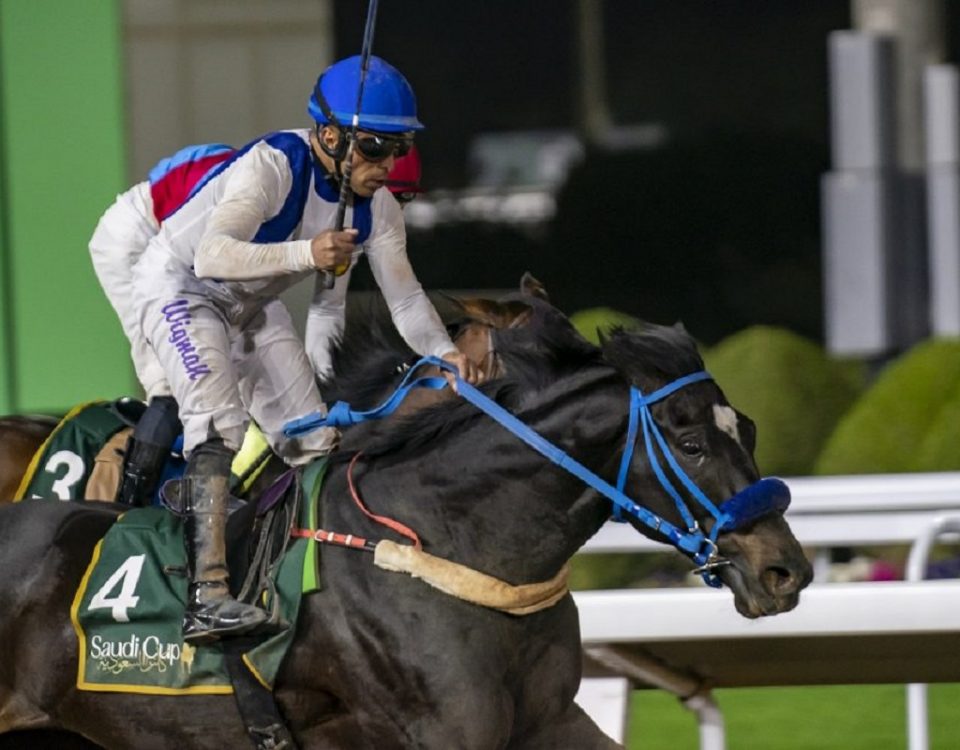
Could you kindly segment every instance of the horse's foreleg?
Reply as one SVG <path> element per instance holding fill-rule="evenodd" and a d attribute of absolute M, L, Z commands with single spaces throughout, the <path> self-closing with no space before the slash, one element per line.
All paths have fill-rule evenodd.
<path fill-rule="evenodd" d="M 0 734 L 19 729 L 28 729 L 38 727 L 45 727 L 50 725 L 50 717 L 31 703 L 21 695 L 11 691 L 0 688 Z"/>
<path fill-rule="evenodd" d="M 601 731 L 591 718 L 575 703 L 571 703 L 563 715 L 543 726 L 533 733 L 517 739 L 508 746 L 508 750 L 556 750 L 556 748 L 576 748 L 580 750 L 622 750 L 623 747 Z"/>

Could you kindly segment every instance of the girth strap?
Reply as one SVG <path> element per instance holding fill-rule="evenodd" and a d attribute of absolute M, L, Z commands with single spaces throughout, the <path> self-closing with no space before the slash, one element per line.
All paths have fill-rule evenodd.
<path fill-rule="evenodd" d="M 259 644 L 259 640 L 255 638 L 231 638 L 223 640 L 224 661 L 228 671 L 234 691 L 234 696 L 248 735 L 255 750 L 297 750 L 297 745 L 276 703 L 272 691 L 257 680 L 242 660 L 242 654 Z"/>

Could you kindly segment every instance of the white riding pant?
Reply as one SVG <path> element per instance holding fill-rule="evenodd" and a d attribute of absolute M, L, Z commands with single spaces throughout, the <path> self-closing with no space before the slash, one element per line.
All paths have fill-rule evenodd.
<path fill-rule="evenodd" d="M 119 317 L 124 332 L 131 345 L 131 356 L 137 377 L 145 391 L 147 400 L 154 396 L 170 395 L 171 391 L 161 363 L 143 335 L 134 307 L 132 285 L 133 267 L 158 229 L 152 214 L 152 203 L 148 182 L 143 182 L 121 194 L 100 219 L 89 244 L 89 250 L 97 277 L 108 299 Z"/>
<path fill-rule="evenodd" d="M 221 439 L 230 450 L 239 450 L 250 415 L 256 421 L 275 452 L 289 465 L 300 465 L 335 448 L 338 433 L 332 429 L 321 429 L 297 439 L 285 439 L 281 430 L 288 421 L 314 411 L 326 412 L 308 358 L 283 303 L 277 298 L 227 305 L 198 292 L 182 291 L 173 296 L 143 303 L 143 330 L 162 364 L 180 409 L 186 456 L 198 445 L 211 439 Z"/>

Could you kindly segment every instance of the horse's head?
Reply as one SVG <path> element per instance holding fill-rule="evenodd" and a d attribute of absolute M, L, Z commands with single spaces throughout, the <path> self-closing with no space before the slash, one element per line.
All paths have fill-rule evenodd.
<path fill-rule="evenodd" d="M 716 543 L 713 572 L 734 592 L 736 609 L 747 618 L 789 611 L 798 603 L 799 593 L 812 580 L 812 570 L 800 546 L 781 514 L 788 499 L 783 485 L 772 479 L 759 484 L 760 476 L 754 459 L 755 429 L 753 422 L 729 404 L 720 388 L 711 378 L 702 376 L 659 397 L 653 396 L 647 408 L 651 419 L 645 430 L 641 423 L 624 491 L 649 509 L 684 532 L 690 527 L 688 512 L 707 536 L 718 521 L 697 496 L 697 488 L 724 519 Z M 621 372 L 637 391 L 648 396 L 688 375 L 704 371 L 694 340 L 680 327 L 649 326 L 638 332 L 615 330 L 603 344 L 604 358 Z M 629 519 L 642 532 L 656 538 L 664 538 L 635 519 Z M 671 464 L 653 433 L 658 430 L 676 465 Z M 668 482 L 682 502 L 682 509 L 666 486 Z M 692 481 L 693 487 L 681 480 L 677 467 Z M 780 495 L 774 499 L 763 496 L 771 491 Z"/>
<path fill-rule="evenodd" d="M 629 519 L 641 532 L 672 543 L 732 589 L 737 610 L 749 618 L 793 609 L 801 591 L 811 580 L 811 567 L 781 514 L 787 500 L 785 486 L 776 480 L 761 481 L 753 456 L 755 431 L 752 421 L 729 405 L 719 387 L 704 372 L 695 382 L 677 381 L 704 368 L 693 339 L 680 327 L 647 326 L 643 331 L 614 331 L 601 349 L 583 339 L 563 313 L 552 306 L 542 285 L 526 273 L 518 291 L 499 299 L 455 299 L 463 317 L 453 334 L 467 337 L 482 359 L 495 362 L 496 369 L 486 390 L 509 409 L 553 414 L 557 400 L 566 402 L 568 422 L 553 425 L 573 436 L 591 464 L 616 478 L 630 416 L 645 412 L 646 427 L 639 432 L 624 479 L 621 497 L 631 498 L 664 521 L 659 532 L 637 518 Z M 451 403 L 445 411 L 427 415 L 384 436 L 382 445 L 365 444 L 367 457 L 393 452 L 401 445 L 408 452 L 458 428 L 477 412 Z M 586 535 L 596 530 L 610 511 L 588 495 L 592 500 L 577 508 L 587 514 L 579 518 Z M 601 414 L 576 405 L 596 387 L 606 392 L 611 409 Z M 676 388 L 634 410 L 638 392 L 651 398 L 671 383 Z M 657 477 L 669 474 L 670 489 Z M 654 455 L 663 467 L 655 468 L 649 456 Z M 678 534 L 661 533 L 671 525 Z M 624 379 L 633 389 L 625 394 Z M 645 447 L 645 434 L 652 448 Z"/>

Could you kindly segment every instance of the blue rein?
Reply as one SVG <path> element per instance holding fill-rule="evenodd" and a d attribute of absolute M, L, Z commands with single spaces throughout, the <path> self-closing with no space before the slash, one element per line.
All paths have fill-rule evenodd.
<path fill-rule="evenodd" d="M 325 417 L 318 412 L 286 423 L 284 436 L 294 438 L 324 426 L 343 427 L 390 416 L 412 390 L 419 388 L 438 390 L 449 385 L 445 377 L 413 377 L 416 370 L 423 365 L 433 365 L 456 376 L 458 394 L 551 461 L 580 479 L 612 502 L 614 519 L 620 521 L 632 518 L 666 537 L 671 544 L 690 556 L 707 584 L 716 587 L 723 585 L 713 569 L 727 563 L 718 557 L 716 541 L 721 532 L 741 528 L 770 513 L 782 513 L 790 503 L 789 489 L 780 479 L 764 478 L 746 488 L 716 507 L 679 466 L 652 416 L 650 405 L 693 383 L 713 378 L 704 370 L 677 379 L 646 396 L 637 387 L 631 387 L 628 429 L 616 487 L 610 484 L 543 437 L 457 375 L 456 367 L 436 357 L 424 357 L 411 368 L 394 393 L 378 407 L 367 411 L 354 411 L 346 402 L 336 402 Z M 649 462 L 659 482 L 673 500 L 687 528 L 682 530 L 633 501 L 623 492 L 638 435 L 641 429 Z M 664 457 L 670 469 L 687 491 L 715 520 L 709 535 L 702 531 L 679 491 L 670 480 L 660 463 L 655 445 Z"/>

